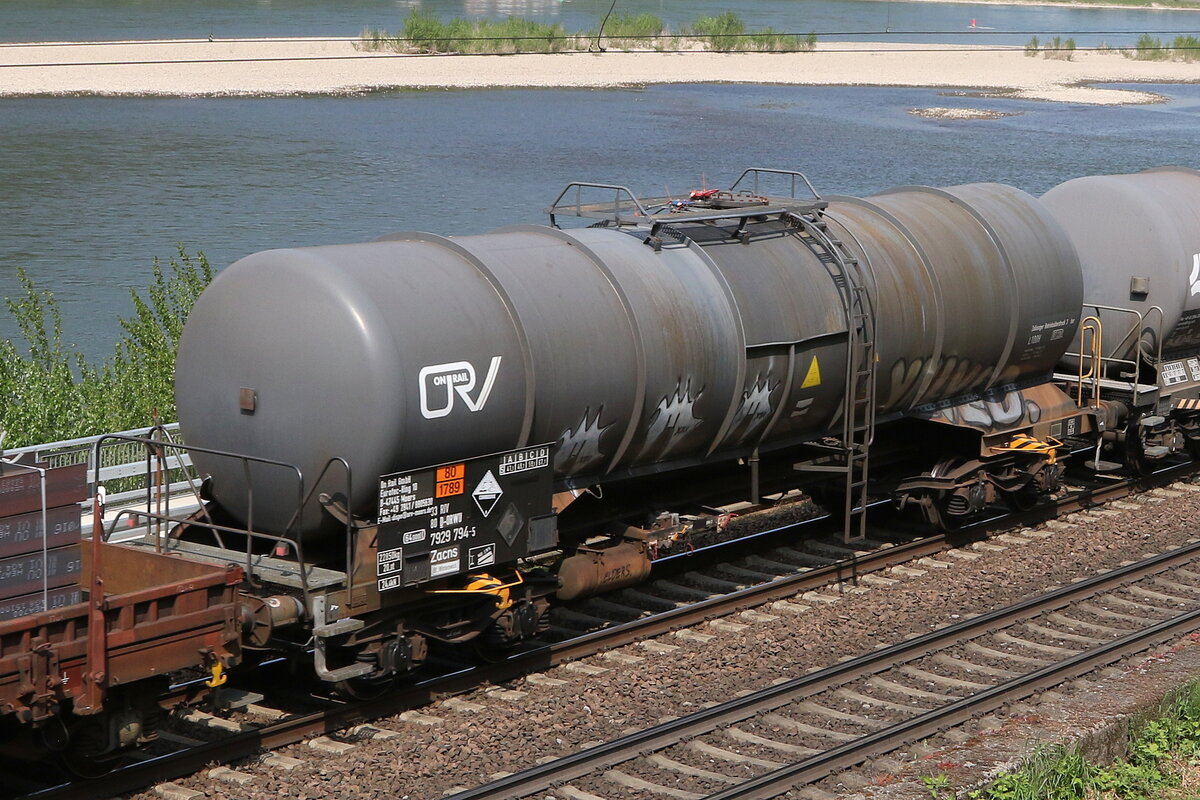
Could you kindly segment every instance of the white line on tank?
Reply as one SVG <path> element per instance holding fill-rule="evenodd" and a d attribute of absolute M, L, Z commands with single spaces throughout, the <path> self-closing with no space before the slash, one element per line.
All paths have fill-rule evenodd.
<path fill-rule="evenodd" d="M 1190 284 L 1190 295 L 1195 295 L 1200 293 L 1200 252 L 1193 255 L 1193 264 L 1189 278 Z"/>

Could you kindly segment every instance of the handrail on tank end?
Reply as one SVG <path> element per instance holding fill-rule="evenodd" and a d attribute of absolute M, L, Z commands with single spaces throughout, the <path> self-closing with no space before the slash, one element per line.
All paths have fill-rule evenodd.
<path fill-rule="evenodd" d="M 96 439 L 94 446 L 97 454 L 106 441 L 121 441 L 141 444 L 146 450 L 147 478 L 147 497 L 146 510 L 122 509 L 104 533 L 104 541 L 108 540 L 116 528 L 116 522 L 123 517 L 143 518 L 149 521 L 180 523 L 184 521 L 165 514 L 150 512 L 155 486 L 153 481 L 154 467 L 151 459 L 156 459 L 160 469 L 165 450 L 199 452 L 219 457 L 237 459 L 244 465 L 247 483 L 247 518 L 244 528 L 219 525 L 209 521 L 190 520 L 188 523 L 212 532 L 216 541 L 222 546 L 221 532 L 246 536 L 245 569 L 246 580 L 252 581 L 253 552 L 252 542 L 256 539 L 276 544 L 285 543 L 295 547 L 298 571 L 307 609 L 311 592 L 309 581 L 310 566 L 305 559 L 302 533 L 294 537 L 290 536 L 301 515 L 306 497 L 304 476 L 297 466 L 278 460 L 242 454 L 167 440 L 113 433 L 102 435 Z M 295 474 L 297 485 L 297 510 L 281 535 L 271 534 L 253 529 L 253 483 L 250 468 L 252 463 L 285 469 Z M 163 426 L 155 426 L 149 430 L 152 435 Z M 194 489 L 199 500 L 199 490 Z M 157 550 L 161 542 L 156 542 Z"/>
<path fill-rule="evenodd" d="M 567 184 L 550 206 L 544 210 L 549 216 L 551 227 L 560 228 L 556 217 L 566 215 L 583 218 L 600 219 L 619 226 L 643 224 L 647 218 L 653 218 L 663 211 L 674 210 L 674 204 L 670 198 L 651 198 L 644 202 L 626 186 L 583 181 L 574 181 Z M 801 183 L 816 201 L 823 199 L 806 175 L 798 171 L 759 167 L 747 167 L 727 191 L 732 195 L 748 177 L 753 177 L 753 188 L 741 191 L 761 195 L 759 184 L 761 175 L 783 176 L 790 179 L 790 199 L 798 199 L 797 191 Z M 613 200 L 586 204 L 583 199 L 584 190 L 613 191 Z M 574 199 L 563 202 L 574 190 Z M 630 208 L 633 212 L 626 212 L 624 208 Z"/>
<path fill-rule="evenodd" d="M 1141 369 L 1143 361 L 1156 368 L 1162 363 L 1162 345 L 1164 337 L 1161 329 L 1165 322 L 1165 310 L 1156 304 L 1143 312 L 1131 308 L 1092 303 L 1084 303 L 1084 309 L 1094 309 L 1096 318 L 1103 312 L 1109 312 L 1126 315 L 1132 318 L 1129 328 L 1111 350 L 1117 352 L 1126 348 L 1134 337 L 1139 337 L 1136 346 L 1136 357 L 1132 359 L 1122 359 L 1111 356 L 1100 355 L 1100 375 L 1106 374 L 1111 367 L 1132 369 L 1132 399 L 1135 404 L 1139 404 L 1141 397 Z M 1147 352 L 1142 335 L 1149 329 L 1155 333 L 1155 352 Z M 1082 348 L 1082 330 L 1081 333 L 1081 349 L 1078 353 L 1068 350 L 1063 356 L 1083 359 L 1087 357 Z M 1148 322 L 1153 315 L 1159 318 L 1159 329 L 1147 328 Z"/>
<path fill-rule="evenodd" d="M 551 227 L 558 227 L 556 216 L 567 215 L 583 218 L 606 219 L 622 225 L 622 195 L 628 199 L 624 203 L 636 209 L 633 216 L 642 218 L 654 216 L 646 208 L 638 197 L 627 186 L 581 181 L 577 181 L 567 184 L 550 206 L 544 210 L 549 215 Z M 607 202 L 585 204 L 582 197 L 584 189 L 608 190 L 614 192 L 611 204 Z M 574 202 L 562 203 L 572 189 L 576 190 Z"/>
<path fill-rule="evenodd" d="M 762 194 L 759 189 L 759 179 L 761 175 L 776 175 L 789 177 L 791 181 L 790 197 L 796 200 L 797 178 L 801 181 L 816 200 L 821 200 L 822 198 L 806 175 L 799 171 L 757 167 L 751 167 L 745 169 L 739 178 L 733 183 L 728 191 L 732 192 L 736 191 L 741 183 L 749 176 L 753 176 L 753 188 L 745 191 L 751 191 L 754 195 Z"/>
<path fill-rule="evenodd" d="M 350 500 L 353 496 L 352 491 L 352 472 L 349 463 L 338 455 L 329 459 L 313 482 L 312 486 L 303 497 L 299 506 L 286 527 L 289 531 L 299 524 L 305 509 L 312 500 L 314 495 L 322 485 L 326 476 L 334 465 L 341 465 L 345 478 L 344 494 L 347 504 L 345 519 L 346 535 L 345 571 L 348 591 L 353 591 L 353 572 L 355 547 L 354 536 L 355 530 L 354 517 L 349 507 Z M 319 502 L 328 497 L 327 493 L 323 492 L 317 496 Z"/>

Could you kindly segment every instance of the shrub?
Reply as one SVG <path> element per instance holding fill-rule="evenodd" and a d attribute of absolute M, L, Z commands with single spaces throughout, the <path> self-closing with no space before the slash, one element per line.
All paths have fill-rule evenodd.
<path fill-rule="evenodd" d="M 1072 61 L 1076 45 L 1072 37 L 1062 41 L 1060 36 L 1056 36 L 1046 43 L 1043 52 L 1044 58 L 1049 59 L 1054 59 Z M 1029 51 L 1027 45 L 1027 55 L 1030 55 Z"/>
<path fill-rule="evenodd" d="M 1151 36 L 1150 34 L 1143 34 L 1138 38 L 1135 48 L 1135 53 L 1134 58 L 1141 60 L 1165 60 L 1169 57 L 1169 53 L 1164 49 L 1160 40 Z"/>
<path fill-rule="evenodd" d="M 406 19 L 399 38 L 406 40 L 409 48 L 414 52 L 425 53 L 448 52 L 450 48 L 448 39 L 446 35 L 446 28 L 438 17 L 431 13 L 422 13 L 418 8 L 413 8 Z"/>
<path fill-rule="evenodd" d="M 356 48 L 367 51 L 391 50 L 412 53 L 482 53 L 553 52 L 584 50 L 601 35 L 597 28 L 585 33 L 569 33 L 559 24 L 545 24 L 514 17 L 502 21 L 454 19 L 444 23 L 434 15 L 414 8 L 405 20 L 404 29 L 395 35 L 368 27 L 361 32 Z M 746 35 L 744 22 L 731 11 L 718 16 L 699 19 L 687 32 L 715 51 L 728 52 L 737 49 L 768 51 L 810 51 L 816 48 L 817 34 L 811 33 L 802 39 L 792 34 L 779 33 L 769 28 Z M 666 34 L 666 24 L 653 14 L 613 15 L 604 23 L 603 36 L 612 46 L 629 49 L 649 46 L 657 50 L 677 47 L 680 39 Z"/>
<path fill-rule="evenodd" d="M 740 38 L 745 31 L 745 24 L 738 16 L 729 10 L 716 17 L 704 17 L 696 21 L 691 28 L 691 33 L 706 43 L 711 50 L 722 52 L 728 52 L 738 48 Z"/>
<path fill-rule="evenodd" d="M 23 289 L 21 297 L 6 299 L 7 308 L 16 321 L 24 347 L 9 340 L 0 342 L 0 428 L 6 432 L 5 446 L 18 447 L 140 427 L 159 421 L 174 421 L 176 413 L 173 392 L 175 356 L 183 324 L 195 300 L 211 280 L 213 272 L 202 252 L 193 257 L 180 248 L 176 257 L 169 258 L 166 269 L 156 258 L 153 267 L 153 279 L 144 296 L 131 290 L 134 314 L 119 320 L 123 333 L 110 360 L 93 365 L 78 350 L 62 342 L 61 313 L 51 291 L 40 289 L 22 269 L 17 272 Z"/>
<path fill-rule="evenodd" d="M 1014 773 L 1001 773 L 989 788 L 969 791 L 965 796 L 970 800 L 1090 800 L 1094 798 L 1124 798 L 1195 797 L 1194 792 L 1179 794 L 1170 790 L 1182 784 L 1181 766 L 1194 763 L 1200 750 L 1200 680 L 1183 687 L 1170 695 L 1161 703 L 1156 717 L 1131 726 L 1126 757 L 1106 766 L 1092 764 L 1076 750 L 1057 746 L 1036 750 L 1023 769 Z"/>
<path fill-rule="evenodd" d="M 360 35 L 360 41 L 355 45 L 356 49 L 370 51 L 376 51 L 392 49 L 398 49 L 395 37 L 383 30 L 372 28 L 364 28 Z"/>
<path fill-rule="evenodd" d="M 769 27 L 759 31 L 755 32 L 746 37 L 745 46 L 749 49 L 764 51 L 795 51 L 802 48 L 802 44 L 799 38 L 793 35 L 784 34 L 775 32 L 773 28 Z"/>
<path fill-rule="evenodd" d="M 1174 58 L 1185 61 L 1190 62 L 1200 59 L 1200 39 L 1192 35 L 1177 35 L 1174 41 L 1173 48 Z"/>
<path fill-rule="evenodd" d="M 414 8 L 406 19 L 402 31 L 395 35 L 373 29 L 364 29 L 357 44 L 359 49 L 371 51 L 389 49 L 399 52 L 430 54 L 463 53 L 477 53 L 558 52 L 568 49 L 580 49 L 580 36 L 568 34 L 560 24 L 545 24 L 514 17 L 499 21 L 455 18 L 445 23 L 432 13 L 424 13 Z"/>
<path fill-rule="evenodd" d="M 655 38 L 664 34 L 666 27 L 662 19 L 652 14 L 621 15 L 616 13 L 605 22 L 602 33 L 606 39 L 618 46 L 643 46 L 649 43 Z M 589 31 L 589 38 L 593 39 L 600 34 L 599 30 Z"/>

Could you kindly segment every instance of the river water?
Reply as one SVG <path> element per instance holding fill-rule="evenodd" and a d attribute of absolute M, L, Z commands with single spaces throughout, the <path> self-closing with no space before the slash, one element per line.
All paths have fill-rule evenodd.
<path fill-rule="evenodd" d="M 1156 87 L 1173 98 L 1168 104 L 1109 108 L 952 96 L 930 90 L 709 85 L 585 91 L 537 90 L 407 92 L 347 98 L 247 99 L 21 99 L 0 102 L 0 296 L 17 292 L 16 266 L 24 266 L 39 284 L 54 291 L 65 311 L 67 336 L 92 355 L 106 355 L 118 331 L 116 316 L 129 313 L 128 289 L 145 286 L 153 257 L 171 255 L 177 242 L 205 251 L 217 267 L 254 251 L 276 247 L 366 240 L 400 229 L 472 234 L 505 224 L 543 221 L 542 210 L 570 179 L 626 184 L 639 194 L 681 193 L 701 185 L 727 185 L 746 165 L 802 169 L 826 193 L 865 193 L 907 183 L 940 185 L 994 179 L 1038 193 L 1069 177 L 1179 163 L 1195 165 L 1200 86 Z M 989 121 L 938 121 L 913 117 L 908 109 L 931 106 L 986 107 L 1018 115 Z M 0 335 L 12 336 L 12 320 L 0 314 Z"/>
<path fill-rule="evenodd" d="M 1171 101 L 1160 105 L 1107 108 L 971 97 L 920 89 L 696 85 L 613 90 L 414 91 L 331 98 L 212 99 L 50 98 L 0 100 L 0 298 L 18 294 L 18 266 L 56 295 L 64 312 L 66 338 L 94 357 L 106 357 L 120 331 L 116 317 L 130 313 L 129 290 L 147 285 L 153 257 L 170 257 L 177 243 L 206 252 L 216 267 L 261 249 L 370 239 L 399 229 L 468 234 L 507 224 L 542 221 L 542 210 L 569 180 L 623 183 L 642 194 L 680 193 L 701 185 L 727 185 L 746 165 L 801 169 L 828 193 L 866 193 L 905 183 L 941 184 L 998 179 L 1038 193 L 1069 177 L 1176 163 L 1193 165 L 1200 98 L 1198 86 L 1158 87 Z M 6 0 L 0 7 L 0 40 L 217 35 L 349 34 L 366 24 L 397 24 L 409 5 L 393 1 L 241 0 Z M 737 9 L 750 22 L 784 28 L 881 26 L 887 13 L 929 30 L 971 14 L 989 21 L 1009 15 L 1012 25 L 1042 30 L 1050 19 L 1079 29 L 1093 23 L 1078 9 L 912 4 L 818 0 L 756 0 Z M 541 16 L 581 29 L 609 7 L 603 0 L 574 0 L 565 3 L 426 0 L 436 13 Z M 941 121 L 916 118 L 908 110 L 928 106 L 985 107 L 1017 115 L 989 121 Z M 1153 26 L 1200 22 L 1200 15 L 1103 11 L 1104 30 L 1134 19 Z M 651 0 L 618 11 L 650 10 L 669 18 L 686 4 L 689 18 L 725 8 L 713 0 L 674 4 Z M 0 336 L 13 337 L 15 322 L 0 308 Z M 831 22 L 806 23 L 817 12 L 836 13 Z"/>

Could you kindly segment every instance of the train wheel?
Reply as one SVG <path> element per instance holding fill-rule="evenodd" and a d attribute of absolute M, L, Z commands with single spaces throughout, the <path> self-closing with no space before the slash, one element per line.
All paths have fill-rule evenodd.
<path fill-rule="evenodd" d="M 1126 468 L 1135 476 L 1142 477 L 1149 476 L 1153 471 L 1152 465 L 1145 455 L 1145 443 L 1142 437 L 1142 428 L 1135 421 L 1130 424 L 1126 432 L 1125 461 Z"/>
<path fill-rule="evenodd" d="M 427 644 L 424 638 L 416 635 L 399 635 L 372 643 L 354 654 L 354 663 L 367 664 L 372 667 L 374 673 L 367 676 L 342 680 L 334 684 L 334 693 L 355 700 L 372 700 L 385 694 L 393 689 L 427 657 Z"/>
<path fill-rule="evenodd" d="M 953 532 L 961 528 L 964 523 L 964 516 L 960 514 L 954 514 L 950 512 L 950 506 L 953 498 L 946 496 L 931 496 L 922 502 L 922 511 L 927 521 L 937 530 L 948 533 Z"/>
<path fill-rule="evenodd" d="M 1185 438 L 1185 449 L 1189 457 L 1194 461 L 1200 461 L 1200 437 L 1194 438 L 1189 436 Z"/>
<path fill-rule="evenodd" d="M 506 659 L 511 655 L 515 643 L 493 636 L 481 635 L 472 641 L 472 648 L 475 656 L 484 663 L 497 663 Z"/>
<path fill-rule="evenodd" d="M 1003 493 L 1003 499 L 1010 509 L 1017 512 L 1029 511 L 1038 505 L 1041 499 L 1041 492 L 1034 483 L 1031 481 L 1024 486 L 1016 490 Z"/>
<path fill-rule="evenodd" d="M 54 751 L 55 758 L 68 773 L 83 779 L 98 778 L 111 772 L 118 764 L 123 753 L 105 752 L 108 742 L 106 729 L 108 716 L 102 713 L 98 719 L 85 719 L 75 718 L 75 722 L 68 726 L 60 721 L 61 729 L 50 742 L 43 733 L 44 742 Z"/>

